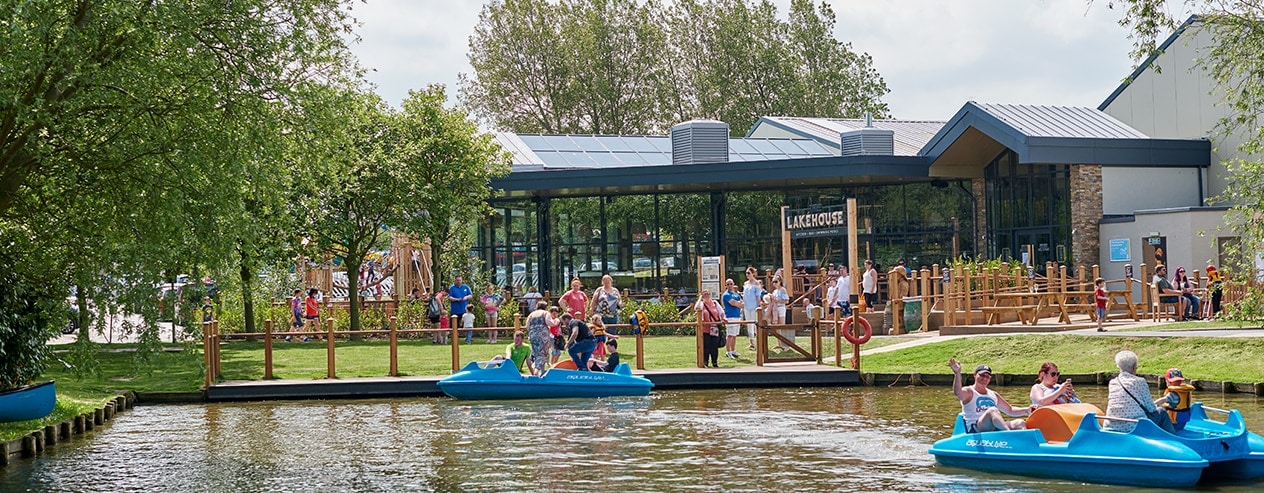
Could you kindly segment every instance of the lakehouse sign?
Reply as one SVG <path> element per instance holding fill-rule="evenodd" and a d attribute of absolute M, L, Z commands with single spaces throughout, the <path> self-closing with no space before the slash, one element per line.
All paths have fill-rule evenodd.
<path fill-rule="evenodd" d="M 829 236 L 840 236 L 844 234 L 847 223 L 847 214 L 845 205 L 826 207 L 816 207 L 804 209 L 786 209 L 785 224 L 793 239 Z"/>

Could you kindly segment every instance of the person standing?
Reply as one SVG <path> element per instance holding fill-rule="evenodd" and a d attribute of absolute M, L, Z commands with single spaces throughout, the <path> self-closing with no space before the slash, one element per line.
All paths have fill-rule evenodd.
<path fill-rule="evenodd" d="M 294 289 L 293 296 L 290 301 L 290 307 L 293 320 L 292 320 L 290 332 L 299 331 L 304 326 L 303 315 L 303 298 L 301 289 Z M 292 342 L 292 337 L 287 335 L 284 339 L 287 342 Z"/>
<path fill-rule="evenodd" d="M 573 278 L 570 283 L 570 289 L 559 298 L 559 304 L 571 315 L 573 319 L 584 320 L 588 304 L 588 297 L 582 290 L 582 282 L 577 278 Z"/>
<path fill-rule="evenodd" d="M 454 278 L 454 283 L 448 290 L 448 297 L 450 305 L 450 314 L 457 317 L 463 322 L 468 309 L 468 303 L 473 297 L 472 290 L 469 286 L 464 284 L 462 276 L 459 275 Z M 467 330 L 465 336 L 465 344 L 472 344 L 473 330 Z"/>
<path fill-rule="evenodd" d="M 733 279 L 726 279 L 726 290 L 720 299 L 726 321 L 725 330 L 725 336 L 726 358 L 735 359 L 740 356 L 736 350 L 736 338 L 740 332 L 743 313 L 743 303 L 742 296 Z"/>
<path fill-rule="evenodd" d="M 847 265 L 840 268 L 840 276 L 838 277 L 837 288 L 838 286 L 835 305 L 841 312 L 841 316 L 851 316 L 850 302 L 851 290 L 851 281 L 849 271 Z"/>
<path fill-rule="evenodd" d="M 600 316 L 603 324 L 608 327 L 607 332 L 612 335 L 618 334 L 610 325 L 619 323 L 619 313 L 621 302 L 619 290 L 613 286 L 613 278 L 609 275 L 604 275 L 601 280 L 603 284 L 594 290 L 591 300 L 591 312 Z M 604 349 L 604 341 L 599 341 L 599 348 Z"/>
<path fill-rule="evenodd" d="M 498 327 L 498 310 L 503 301 L 503 296 L 498 293 L 495 285 L 489 283 L 484 294 L 480 296 L 480 301 L 484 308 L 486 326 L 490 328 L 488 343 L 495 344 L 498 342 L 498 331 L 494 328 Z"/>
<path fill-rule="evenodd" d="M 704 368 L 718 368 L 718 349 L 720 345 L 720 324 L 724 321 L 723 310 L 714 299 L 710 290 L 703 290 L 698 301 L 695 306 L 703 333 L 703 358 Z"/>
<path fill-rule="evenodd" d="M 309 327 L 309 330 L 315 330 L 319 331 L 320 327 L 319 316 L 319 290 L 316 288 L 310 288 L 307 297 L 304 302 L 304 317 L 305 325 L 310 325 L 314 324 L 314 327 Z M 310 337 L 304 335 L 303 342 L 310 342 Z"/>
<path fill-rule="evenodd" d="M 1215 266 L 1209 264 L 1206 269 L 1211 300 L 1211 318 L 1216 318 L 1221 309 L 1221 305 L 1222 289 L 1224 282 L 1223 274 L 1217 270 Z"/>
<path fill-rule="evenodd" d="M 864 260 L 865 271 L 862 276 L 862 291 L 867 309 L 871 312 L 878 301 L 878 275 L 874 264 L 872 260 Z"/>
<path fill-rule="evenodd" d="M 1104 287 L 1105 283 L 1105 279 L 1099 277 L 1094 280 L 1095 288 L 1094 295 L 1097 320 L 1097 332 L 1104 332 L 1103 326 L 1106 315 L 1106 308 L 1109 301 L 1109 296 Z"/>
<path fill-rule="evenodd" d="M 775 277 L 771 281 L 770 290 L 764 295 L 766 319 L 770 325 L 784 325 L 787 305 L 790 300 L 789 296 L 785 289 L 781 286 L 781 282 L 779 278 Z M 780 329 L 780 334 L 783 338 L 789 341 L 794 341 L 796 336 L 796 329 Z M 788 350 L 781 343 L 778 346 Z"/>
<path fill-rule="evenodd" d="M 532 373 L 542 376 L 549 362 L 549 354 L 553 344 L 553 339 L 549 327 L 549 313 L 545 308 L 544 302 L 538 302 L 526 320 L 527 334 L 532 348 L 531 363 Z"/>
<path fill-rule="evenodd" d="M 743 291 L 742 298 L 744 303 L 743 308 L 743 317 L 746 322 L 746 326 L 749 342 L 748 348 L 752 350 L 756 350 L 758 314 L 763 293 L 763 289 L 760 281 L 756 278 L 757 272 L 753 266 L 747 268 L 745 273 L 747 279 L 743 286 Z"/>

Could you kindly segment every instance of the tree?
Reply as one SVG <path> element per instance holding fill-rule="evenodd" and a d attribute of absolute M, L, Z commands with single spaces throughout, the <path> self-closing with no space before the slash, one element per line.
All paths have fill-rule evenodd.
<path fill-rule="evenodd" d="M 483 120 L 500 129 L 524 133 L 584 133 L 629 134 L 662 133 L 675 123 L 694 118 L 712 118 L 728 122 L 734 134 L 742 134 L 760 116 L 775 114 L 856 118 L 868 111 L 879 117 L 887 116 L 887 106 L 878 99 L 888 91 L 867 54 L 857 54 L 834 38 L 835 14 L 825 3 L 815 9 L 809 0 L 793 0 L 788 21 L 778 18 L 776 7 L 768 1 L 730 0 L 683 0 L 665 5 L 657 1 L 611 0 L 566 0 L 556 4 L 543 0 L 507 0 L 486 5 L 470 41 L 469 58 L 475 73 L 462 75 L 460 99 Z"/>
<path fill-rule="evenodd" d="M 1211 93 L 1221 95 L 1224 106 L 1230 109 L 1227 116 L 1221 119 L 1217 129 L 1222 135 L 1237 134 L 1242 137 L 1236 157 L 1222 162 L 1226 168 L 1226 189 L 1215 200 L 1232 205 L 1225 222 L 1239 235 L 1239 241 L 1227 248 L 1245 261 L 1243 265 L 1229 273 L 1239 280 L 1251 280 L 1256 276 L 1252 260 L 1264 254 L 1264 186 L 1264 131 L 1259 121 L 1264 114 L 1264 6 L 1252 0 L 1185 0 L 1187 9 L 1198 13 L 1199 20 L 1188 28 L 1193 31 L 1205 29 L 1213 33 L 1211 44 L 1203 48 L 1198 65 L 1216 83 Z M 1166 2 L 1158 0 L 1113 0 L 1107 3 L 1111 9 L 1118 5 L 1124 11 L 1119 23 L 1130 30 L 1134 45 L 1133 57 L 1139 61 L 1157 53 L 1158 36 L 1176 29 L 1183 19 L 1174 18 Z M 1252 286 L 1247 300 L 1239 304 L 1235 314 L 1245 319 L 1260 319 L 1259 307 L 1264 306 L 1264 290 L 1256 284 Z"/>
<path fill-rule="evenodd" d="M 370 251 L 393 230 L 415 237 L 430 238 L 436 276 L 443 274 L 445 252 L 468 252 L 471 239 L 467 231 L 490 211 L 485 199 L 490 195 L 489 179 L 509 173 L 508 156 L 459 111 L 442 107 L 446 99 L 443 86 L 433 85 L 422 91 L 411 91 L 398 111 L 391 109 L 374 94 L 350 90 L 336 96 L 344 104 L 327 114 L 323 126 L 313 128 L 313 140 L 323 140 L 324 159 L 312 163 L 313 182 L 321 184 L 307 203 L 310 230 L 315 233 L 319 247 L 343 256 L 349 287 L 351 330 L 360 331 L 358 270 Z"/>

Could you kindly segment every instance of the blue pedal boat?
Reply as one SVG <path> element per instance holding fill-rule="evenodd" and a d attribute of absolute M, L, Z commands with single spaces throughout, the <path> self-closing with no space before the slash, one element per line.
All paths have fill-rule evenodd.
<path fill-rule="evenodd" d="M 41 418 L 51 413 L 54 408 L 56 400 L 55 385 L 53 380 L 45 383 L 0 392 L 0 422 L 11 422 L 31 420 Z"/>
<path fill-rule="evenodd" d="M 1130 433 L 1103 431 L 1098 423 L 1098 408 L 1090 404 L 1067 404 L 1039 408 L 1029 419 L 1029 428 L 1022 430 L 967 433 L 962 417 L 958 414 L 952 436 L 936 442 L 929 450 L 939 464 L 991 472 L 1099 483 L 1145 486 L 1182 487 L 1196 485 L 1209 462 L 1193 450 L 1147 420 L 1138 421 L 1136 428 Z"/>
<path fill-rule="evenodd" d="M 510 360 L 484 364 L 472 361 L 461 370 L 440 380 L 437 384 L 445 394 L 458 399 L 484 400 L 493 399 L 521 399 L 632 396 L 648 395 L 654 383 L 643 377 L 633 375 L 627 363 L 620 363 L 612 373 L 558 369 L 551 369 L 542 376 L 523 375 Z"/>
<path fill-rule="evenodd" d="M 1247 430 L 1243 418 L 1238 410 L 1225 410 L 1205 406 L 1200 402 L 1194 402 L 1190 408 L 1190 419 L 1182 429 L 1176 433 L 1176 439 L 1197 452 L 1210 462 L 1203 476 L 1204 480 L 1244 480 L 1264 478 L 1264 437 Z M 1225 421 L 1212 421 L 1207 415 L 1208 409 L 1226 415 Z"/>

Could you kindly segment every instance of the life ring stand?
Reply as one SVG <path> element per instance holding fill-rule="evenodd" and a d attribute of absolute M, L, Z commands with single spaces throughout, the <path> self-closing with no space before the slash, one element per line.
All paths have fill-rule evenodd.
<path fill-rule="evenodd" d="M 865 318 L 852 315 L 844 319 L 841 330 L 843 337 L 850 343 L 856 345 L 861 345 L 869 341 L 873 334 L 871 325 Z M 863 334 L 859 336 L 854 335 L 851 330 L 852 322 L 856 320 L 863 329 Z"/>

